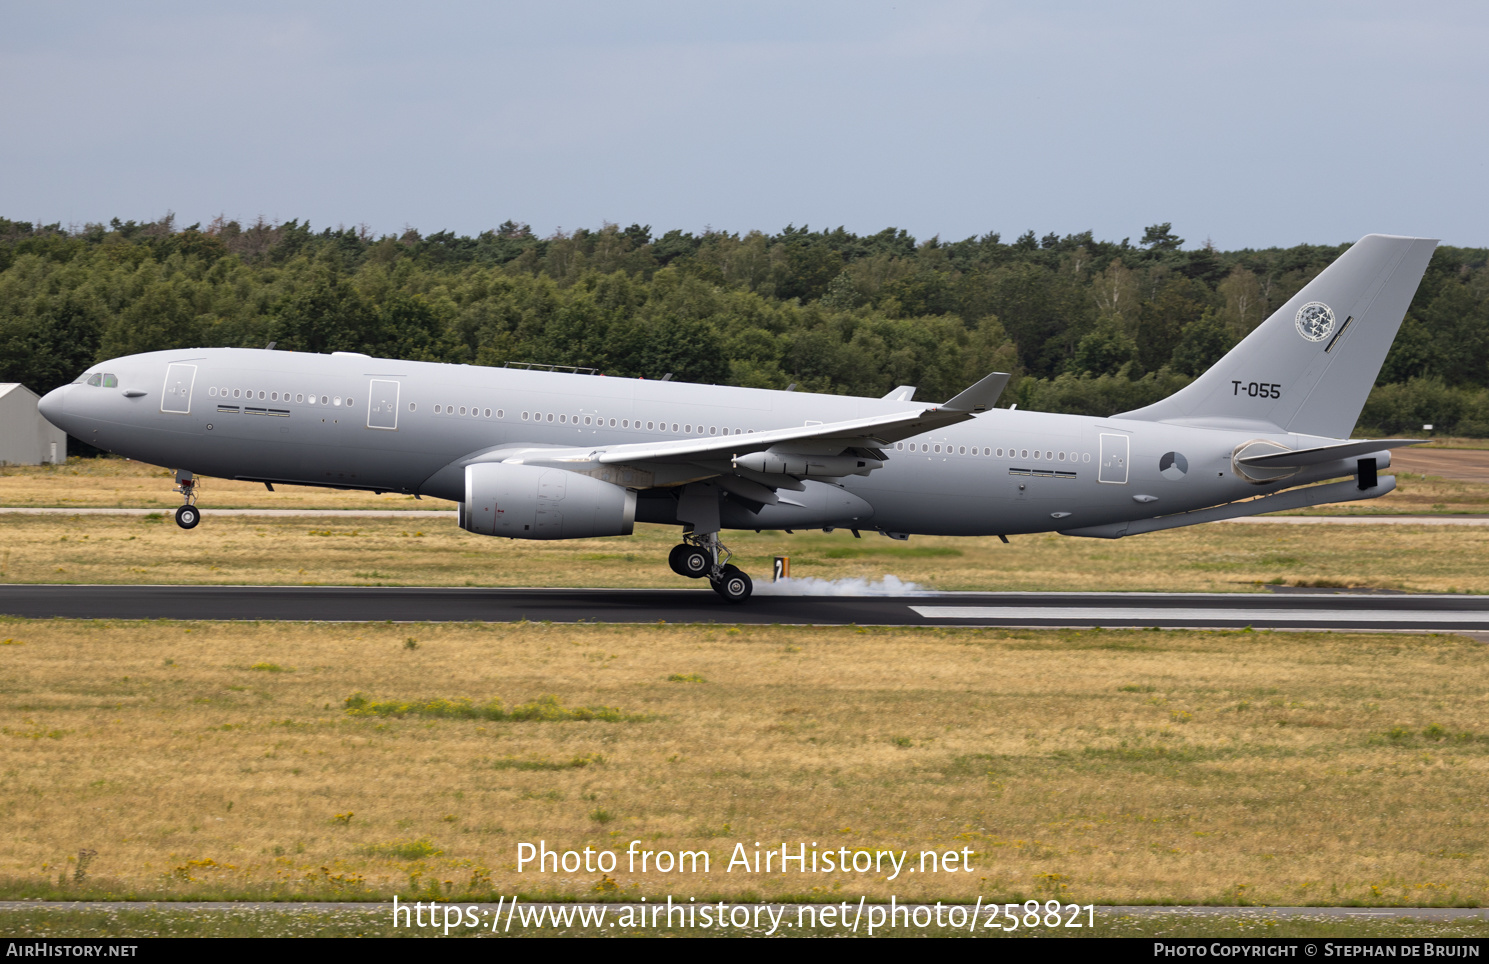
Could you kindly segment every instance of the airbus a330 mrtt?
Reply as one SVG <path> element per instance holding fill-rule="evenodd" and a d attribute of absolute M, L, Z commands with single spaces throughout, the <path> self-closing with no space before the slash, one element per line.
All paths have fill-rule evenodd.
<path fill-rule="evenodd" d="M 478 534 L 527 540 L 629 535 L 637 520 L 683 528 L 669 561 L 679 575 L 707 579 L 726 600 L 744 601 L 753 587 L 719 538 L 725 529 L 845 528 L 903 539 L 912 534 L 976 536 L 1044 532 L 1107 538 L 1310 505 L 1380 497 L 1393 489 L 1389 450 L 1413 441 L 1348 439 L 1435 246 L 1434 240 L 1373 235 L 1361 239 L 1193 383 L 1159 403 L 1104 419 L 993 408 L 1009 376 L 994 372 L 945 402 L 915 402 L 909 386 L 881 398 L 848 397 L 530 370 L 412 362 L 349 353 L 319 354 L 224 348 L 151 352 L 102 362 L 41 400 L 42 414 L 65 432 L 105 450 L 174 469 L 184 502 L 175 517 L 184 529 L 199 523 L 194 476 L 409 493 L 457 502 L 461 527 Z"/>

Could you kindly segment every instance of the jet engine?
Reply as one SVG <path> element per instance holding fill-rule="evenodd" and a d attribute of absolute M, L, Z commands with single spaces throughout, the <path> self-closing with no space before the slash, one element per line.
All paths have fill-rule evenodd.
<path fill-rule="evenodd" d="M 522 464 L 494 463 L 475 463 L 465 467 L 465 498 L 459 509 L 459 526 L 481 535 L 540 540 L 578 538 L 632 534 L 637 496 L 632 490 L 561 469 Z"/>

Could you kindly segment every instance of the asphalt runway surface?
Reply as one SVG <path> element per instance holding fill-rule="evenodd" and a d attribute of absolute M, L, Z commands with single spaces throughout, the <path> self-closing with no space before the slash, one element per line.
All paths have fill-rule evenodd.
<path fill-rule="evenodd" d="M 906 595 L 776 595 L 779 586 L 766 586 L 744 605 L 730 605 L 708 589 L 551 589 L 73 585 L 0 585 L 0 614 L 36 618 L 331 621 L 340 622 L 549 621 L 559 623 L 695 623 L 912 626 L 1241 628 L 1310 630 L 1489 631 L 1489 596 L 1326 593 L 933 593 Z"/>

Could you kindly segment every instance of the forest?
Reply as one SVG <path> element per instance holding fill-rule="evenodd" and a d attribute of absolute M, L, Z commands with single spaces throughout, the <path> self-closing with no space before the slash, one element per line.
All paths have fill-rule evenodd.
<path fill-rule="evenodd" d="M 611 224 L 543 237 L 513 220 L 471 237 L 446 232 L 374 236 L 369 229 L 226 220 L 180 227 L 171 214 L 151 223 L 119 222 L 69 227 L 0 219 L 0 378 L 45 393 L 100 359 L 173 347 L 236 346 L 319 352 L 356 351 L 387 357 L 483 365 L 534 364 L 591 368 L 607 374 L 870 396 L 915 384 L 918 399 L 945 399 L 991 370 L 1015 374 L 1001 406 L 1104 416 L 1144 405 L 1173 392 L 1204 370 L 1347 248 L 1348 244 L 1220 251 L 1208 242 L 1186 245 L 1167 222 L 1148 227 L 1139 240 L 1105 241 L 1083 234 L 919 240 L 894 227 L 868 235 L 790 225 L 776 233 L 670 230 L 657 237 L 649 226 Z M 1438 247 L 1360 420 L 1356 434 L 1418 434 L 1430 422 L 1438 435 L 1489 436 L 1489 249 Z"/>

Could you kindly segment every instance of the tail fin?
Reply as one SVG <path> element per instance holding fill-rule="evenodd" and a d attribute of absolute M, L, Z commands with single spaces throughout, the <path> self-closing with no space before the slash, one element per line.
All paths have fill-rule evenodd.
<path fill-rule="evenodd" d="M 1194 382 L 1160 402 L 1115 417 L 1121 418 L 1347 438 L 1352 431 L 1437 243 L 1433 240 L 1371 234 L 1361 239 Z"/>

